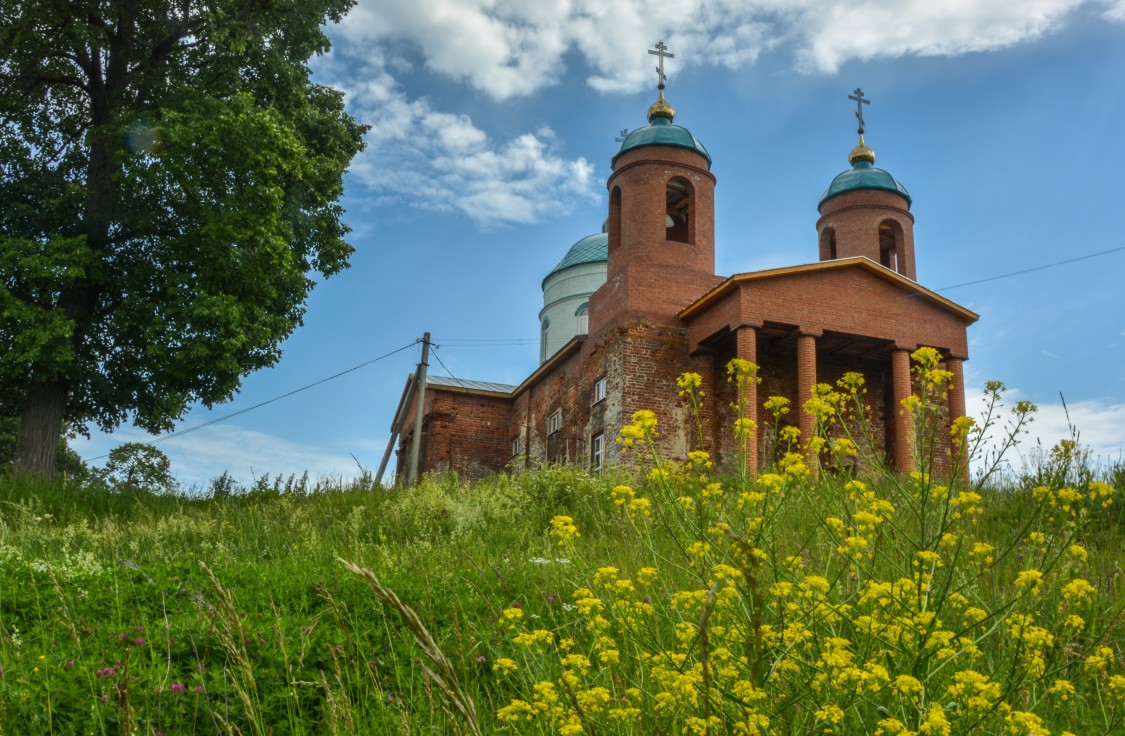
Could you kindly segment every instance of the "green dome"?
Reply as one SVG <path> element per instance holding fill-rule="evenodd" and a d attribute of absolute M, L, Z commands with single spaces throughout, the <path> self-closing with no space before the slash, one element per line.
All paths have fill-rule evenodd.
<path fill-rule="evenodd" d="M 629 150 L 650 146 L 665 146 L 678 147 L 696 151 L 705 157 L 710 165 L 712 160 L 705 147 L 687 129 L 673 123 L 668 117 L 657 116 L 652 119 L 650 125 L 635 130 L 626 137 L 619 150 L 612 160 L 611 165 L 616 162 L 617 158 Z"/>
<path fill-rule="evenodd" d="M 607 261 L 608 255 L 608 233 L 601 232 L 583 238 L 576 242 L 568 251 L 564 257 L 558 264 L 544 279 L 544 283 L 553 275 L 573 266 L 589 263 L 603 263 Z"/>
<path fill-rule="evenodd" d="M 846 192 L 860 190 L 883 190 L 896 193 L 906 199 L 908 205 L 912 203 L 911 197 L 903 185 L 896 180 L 891 174 L 882 169 L 874 167 L 870 161 L 864 160 L 856 160 L 851 170 L 842 173 L 835 177 L 818 204 L 818 210 L 829 199 Z"/>

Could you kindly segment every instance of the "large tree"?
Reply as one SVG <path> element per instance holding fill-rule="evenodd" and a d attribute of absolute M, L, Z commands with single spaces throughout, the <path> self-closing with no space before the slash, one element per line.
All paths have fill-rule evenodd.
<path fill-rule="evenodd" d="M 130 417 L 148 431 L 167 430 L 195 399 L 207 405 L 229 398 L 247 373 L 277 362 L 280 342 L 302 321 L 303 305 L 317 273 L 327 277 L 345 267 L 350 253 L 339 200 L 345 167 L 362 148 L 363 129 L 345 111 L 341 92 L 311 82 L 308 60 L 330 48 L 321 24 L 340 20 L 354 0 L 0 0 L 0 406 L 16 406 L 20 421 L 15 467 L 30 473 L 52 473 L 62 422 L 94 423 L 108 430 Z"/>

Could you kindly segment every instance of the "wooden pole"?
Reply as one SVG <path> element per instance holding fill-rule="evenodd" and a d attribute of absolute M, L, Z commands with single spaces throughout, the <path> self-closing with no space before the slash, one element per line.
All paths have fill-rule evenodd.
<path fill-rule="evenodd" d="M 394 449 L 395 443 L 400 432 L 405 410 L 412 400 L 417 383 L 418 376 L 417 371 L 411 376 L 404 400 L 396 412 L 391 425 L 391 434 L 375 479 L 375 486 L 379 487 L 391 454 Z"/>
<path fill-rule="evenodd" d="M 426 332 L 423 337 L 422 359 L 418 369 L 418 379 L 415 394 L 416 398 L 415 405 L 414 430 L 411 451 L 410 471 L 408 477 L 408 483 L 412 485 L 418 480 L 420 448 L 422 439 L 423 416 L 426 387 L 426 380 L 430 339 L 430 333 Z"/>

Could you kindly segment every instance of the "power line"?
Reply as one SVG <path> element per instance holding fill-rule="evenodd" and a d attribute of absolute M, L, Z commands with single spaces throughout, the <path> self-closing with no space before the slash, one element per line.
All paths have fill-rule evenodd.
<path fill-rule="evenodd" d="M 946 291 L 967 286 L 979 284 L 1030 273 L 1106 255 L 1125 250 L 1125 245 L 1116 248 L 1080 256 L 1013 272 L 994 276 L 935 289 L 935 291 Z"/>
<path fill-rule="evenodd" d="M 241 415 L 346 375 L 408 349 L 422 341 L 416 340 L 411 343 L 370 360 L 311 383 L 240 410 L 202 423 L 185 429 L 167 434 L 143 444 L 154 445 L 160 442 L 185 435 Z M 87 459 L 90 462 L 108 457 L 109 453 Z"/>
<path fill-rule="evenodd" d="M 467 388 L 466 384 L 454 375 L 450 369 L 443 362 L 438 354 L 439 347 L 438 345 L 430 344 L 434 349 L 434 356 L 442 367 L 443 367 L 452 379 L 462 388 Z"/>
<path fill-rule="evenodd" d="M 523 345 L 537 343 L 540 338 L 499 338 L 497 339 L 440 339 L 440 342 L 450 346 L 461 347 L 490 347 Z"/>

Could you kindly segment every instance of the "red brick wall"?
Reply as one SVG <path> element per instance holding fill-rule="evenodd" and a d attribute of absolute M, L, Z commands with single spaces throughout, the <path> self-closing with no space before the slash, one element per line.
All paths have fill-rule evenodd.
<path fill-rule="evenodd" d="M 615 163 L 615 169 L 607 184 L 611 197 L 607 282 L 590 299 L 590 332 L 595 333 L 606 327 L 639 320 L 674 321 L 674 315 L 722 280 L 714 275 L 714 187 L 716 182 L 705 157 L 696 152 L 672 147 L 650 146 L 626 152 Z M 691 223 L 692 243 L 668 240 L 665 220 L 667 183 L 675 177 L 690 181 L 692 192 Z"/>
<path fill-rule="evenodd" d="M 880 248 L 879 225 L 888 220 L 898 223 L 902 233 L 901 253 L 898 272 L 913 280 L 917 279 L 915 261 L 913 233 L 914 217 L 909 211 L 907 201 L 900 195 L 885 190 L 857 190 L 837 195 L 824 203 L 816 228 L 821 245 L 821 260 L 827 260 L 824 250 L 825 230 L 834 229 L 836 240 L 836 258 L 864 256 L 876 263 L 880 263 Z"/>
<path fill-rule="evenodd" d="M 419 463 L 421 472 L 443 472 L 454 470 L 462 477 L 476 479 L 502 469 L 510 457 L 509 428 L 511 417 L 511 401 L 507 399 L 438 388 L 430 386 L 426 392 Z M 396 477 L 403 477 L 410 461 L 414 422 L 413 405 L 405 418 L 397 458 Z"/>

